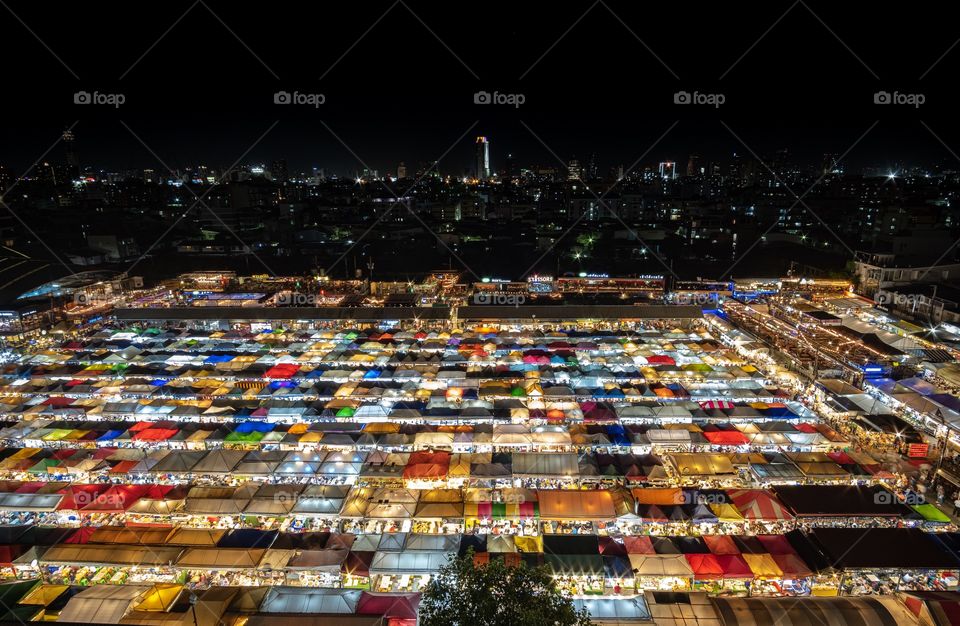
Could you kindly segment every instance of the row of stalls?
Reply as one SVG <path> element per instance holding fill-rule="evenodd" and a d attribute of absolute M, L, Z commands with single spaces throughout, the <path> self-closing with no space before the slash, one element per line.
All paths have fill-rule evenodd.
<path fill-rule="evenodd" d="M 415 452 L 307 451 L 148 451 L 104 448 L 93 450 L 30 448 L 7 448 L 0 450 L 0 478 L 13 481 L 44 483 L 150 484 L 237 487 L 249 482 L 283 485 L 348 486 L 402 486 L 410 489 L 479 487 L 574 488 L 605 488 L 676 484 L 693 487 L 736 487 L 754 485 L 885 483 L 896 476 L 879 460 L 864 452 L 671 452 L 656 454 L 585 452 L 501 452 L 455 453 L 425 450 Z"/>
<path fill-rule="evenodd" d="M 100 449 L 147 450 L 161 454 L 171 450 L 196 452 L 213 451 L 356 451 L 363 453 L 379 450 L 406 452 L 422 450 L 443 450 L 453 452 L 581 452 L 598 451 L 647 453 L 653 450 L 720 451 L 829 451 L 847 447 L 847 441 L 827 425 L 814 422 L 708 422 L 690 421 L 678 423 L 636 424 L 611 420 L 600 423 L 557 424 L 521 421 L 499 424 L 419 424 L 388 422 L 360 423 L 339 421 L 323 421 L 310 424 L 280 425 L 256 421 L 217 425 L 163 421 L 151 422 L 83 422 L 64 420 L 36 420 L 31 422 L 9 423 L 0 428 L 0 438 L 8 448 L 22 448 L 88 450 L 88 454 L 101 454 Z"/>
<path fill-rule="evenodd" d="M 352 590 L 376 593 L 409 594 L 422 592 L 436 572 L 455 555 L 470 555 L 478 565 L 492 561 L 547 567 L 562 591 L 577 598 L 631 596 L 644 591 L 703 591 L 713 595 L 795 596 L 814 595 L 887 595 L 900 591 L 956 591 L 958 582 L 960 539 L 956 533 L 932 534 L 909 528 L 817 528 L 770 535 L 648 536 L 617 537 L 582 534 L 529 536 L 495 535 L 427 535 L 415 533 L 346 534 L 338 533 L 285 533 L 249 530 L 219 530 L 104 527 L 96 529 L 78 529 L 58 534 L 35 532 L 31 539 L 58 542 L 50 546 L 35 544 L 30 553 L 14 559 L 15 580 L 42 580 L 45 584 L 78 587 L 101 585 L 186 585 L 195 591 L 216 587 L 296 587 Z"/>
<path fill-rule="evenodd" d="M 195 626 L 214 626 L 218 624 L 242 624 L 255 615 L 301 618 L 322 615 L 332 619 L 361 618 L 386 626 L 411 626 L 416 623 L 419 594 L 380 594 L 350 589 L 309 589 L 298 587 L 212 587 L 196 592 L 184 584 L 170 583 L 113 585 L 97 584 L 88 586 L 45 583 L 35 579 L 0 585 L 0 621 L 24 623 L 30 621 L 56 621 L 68 623 L 128 624 L 191 624 Z M 642 598 L 637 598 L 635 613 L 641 616 L 646 609 Z"/>
<path fill-rule="evenodd" d="M 286 333 L 257 337 L 255 342 L 192 337 L 194 331 L 150 329 L 134 332 L 109 329 L 83 340 L 66 342 L 58 348 L 31 354 L 3 369 L 0 414 L 21 418 L 77 416 L 81 419 L 120 419 L 217 421 L 252 418 L 286 423 L 336 416 L 343 411 L 369 418 L 410 417 L 403 402 L 420 402 L 419 413 L 448 419 L 485 417 L 482 411 L 561 411 L 567 419 L 589 418 L 592 410 L 582 402 L 673 402 L 687 400 L 777 401 L 786 395 L 770 384 L 758 370 L 702 332 L 646 332 L 588 337 L 536 337 L 534 333 L 490 333 L 430 338 L 409 337 L 409 333 L 382 333 L 360 337 L 357 331 L 343 331 L 329 336 L 293 337 Z M 764 417 L 764 410 L 747 415 Z"/>
<path fill-rule="evenodd" d="M 673 401 L 603 397 L 584 399 L 556 397 L 543 401 L 534 401 L 518 397 L 494 399 L 469 399 L 470 391 L 456 387 L 443 390 L 434 397 L 424 399 L 415 394 L 404 397 L 339 398 L 306 402 L 287 399 L 275 399 L 264 401 L 223 401 L 186 398 L 167 404 L 157 400 L 114 402 L 98 405 L 86 400 L 63 396 L 37 396 L 27 412 L 0 410 L 10 423 L 50 423 L 54 420 L 81 424 L 69 431 L 91 431 L 75 434 L 76 441 L 97 441 L 103 434 L 112 430 L 126 431 L 144 423 L 140 428 L 160 428 L 151 424 L 169 424 L 165 428 L 188 431 L 187 436 L 202 431 L 215 437 L 221 423 L 227 434 L 244 422 L 274 425 L 262 433 L 276 433 L 267 442 L 279 443 L 287 433 L 296 435 L 303 424 L 334 421 L 424 423 L 491 423 L 521 420 L 535 420 L 542 423 L 562 423 L 567 422 L 645 424 L 684 423 L 693 421 L 738 423 L 815 419 L 813 414 L 798 403 L 780 398 L 769 398 L 763 401 L 678 399 Z M 164 442 L 178 433 L 157 439 Z M 38 437 L 51 435 L 44 431 Z M 231 442 L 216 438 L 211 441 Z"/>
<path fill-rule="evenodd" d="M 734 535 L 782 533 L 798 527 L 915 527 L 936 533 L 954 529 L 951 519 L 916 493 L 898 495 L 880 486 L 778 486 L 771 489 L 681 489 L 677 488 L 537 489 L 519 488 L 411 489 L 397 486 L 361 487 L 248 483 L 238 487 L 137 484 L 81 484 L 8 481 L 0 485 L 0 516 L 9 529 L 42 526 L 91 529 L 104 526 L 171 528 L 275 530 L 293 532 L 339 531 L 354 533 L 412 532 L 437 535 L 475 534 L 523 536 L 593 534 L 620 537 L 651 535 Z"/>

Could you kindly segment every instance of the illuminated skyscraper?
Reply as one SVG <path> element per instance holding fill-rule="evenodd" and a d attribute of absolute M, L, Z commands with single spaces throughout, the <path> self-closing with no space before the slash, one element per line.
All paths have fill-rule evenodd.
<path fill-rule="evenodd" d="M 676 163 L 671 161 L 664 162 L 660 162 L 659 167 L 659 174 L 662 179 L 669 179 L 671 180 L 676 178 Z"/>
<path fill-rule="evenodd" d="M 66 129 L 62 135 L 62 140 L 64 148 L 65 164 L 65 178 L 69 180 L 76 179 L 79 175 L 80 171 L 79 164 L 79 160 L 75 150 L 75 137 L 71 129 Z"/>
<path fill-rule="evenodd" d="M 490 144 L 487 137 L 483 136 L 478 136 L 476 140 L 476 175 L 478 179 L 485 180 L 489 178 L 491 170 L 489 152 Z"/>

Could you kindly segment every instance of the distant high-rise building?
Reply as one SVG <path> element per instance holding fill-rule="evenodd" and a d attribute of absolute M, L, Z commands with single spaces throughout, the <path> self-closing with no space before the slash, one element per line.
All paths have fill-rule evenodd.
<path fill-rule="evenodd" d="M 287 163 L 286 159 L 279 159 L 274 161 L 271 166 L 271 173 L 274 181 L 282 183 L 288 182 L 289 178 Z"/>
<path fill-rule="evenodd" d="M 56 184 L 58 182 L 57 177 L 57 169 L 51 163 L 44 161 L 37 164 L 34 169 L 34 176 L 38 179 L 46 183 Z"/>
<path fill-rule="evenodd" d="M 516 166 L 516 162 L 515 158 L 512 153 L 508 153 L 506 159 L 505 169 L 504 174 L 505 179 L 511 180 L 517 176 L 518 172 Z"/>
<path fill-rule="evenodd" d="M 568 166 L 568 180 L 576 180 L 581 179 L 582 171 L 581 166 L 579 160 L 574 158 L 569 161 Z"/>
<path fill-rule="evenodd" d="M 676 178 L 676 163 L 672 161 L 668 161 L 664 162 L 659 162 L 659 174 L 662 179 L 669 179 L 671 180 Z"/>
<path fill-rule="evenodd" d="M 595 153 L 591 153 L 588 163 L 587 171 L 586 173 L 588 180 L 596 180 L 598 177 L 598 169 L 596 155 Z"/>
<path fill-rule="evenodd" d="M 476 140 L 476 177 L 481 180 L 485 180 L 489 178 L 491 173 L 490 164 L 490 142 L 486 136 L 478 136 Z"/>
<path fill-rule="evenodd" d="M 825 175 L 834 173 L 839 174 L 843 174 L 843 169 L 839 159 L 839 155 L 835 153 L 825 153 L 823 157 L 821 173 Z"/>
<path fill-rule="evenodd" d="M 65 173 L 68 180 L 73 180 L 79 177 L 80 172 L 79 161 L 75 148 L 75 136 L 71 129 L 66 129 L 62 135 L 62 141 L 64 145 L 65 167 Z"/>
<path fill-rule="evenodd" d="M 688 157 L 686 172 L 686 176 L 690 177 L 697 176 L 704 172 L 700 156 L 693 154 Z"/>
<path fill-rule="evenodd" d="M 407 168 L 404 162 L 400 162 L 397 169 L 397 179 L 407 179 Z"/>

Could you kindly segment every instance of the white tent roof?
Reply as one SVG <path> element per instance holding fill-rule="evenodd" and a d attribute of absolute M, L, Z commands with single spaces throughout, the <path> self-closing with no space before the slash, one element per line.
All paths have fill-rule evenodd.
<path fill-rule="evenodd" d="M 347 614 L 352 615 L 355 611 L 361 595 L 361 591 L 351 590 L 329 589 L 315 589 L 295 587 L 271 587 L 259 610 L 264 613 L 278 613 L 301 614 L 315 613 L 330 614 Z"/>
<path fill-rule="evenodd" d="M 58 619 L 65 622 L 84 623 L 117 624 L 131 608 L 135 601 L 151 587 L 132 584 L 116 585 L 103 584 L 93 586 L 80 592 L 71 598 L 61 612 Z"/>
<path fill-rule="evenodd" d="M 407 551 L 403 552 L 376 552 L 370 568 L 370 574 L 430 574 L 434 573 L 447 563 L 450 553 L 437 551 Z"/>

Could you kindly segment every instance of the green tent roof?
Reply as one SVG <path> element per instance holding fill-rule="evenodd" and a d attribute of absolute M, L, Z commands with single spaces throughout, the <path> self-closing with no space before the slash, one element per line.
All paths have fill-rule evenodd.
<path fill-rule="evenodd" d="M 914 509 L 927 521 L 945 523 L 950 523 L 951 519 L 944 513 L 932 504 L 927 503 L 913 506 Z"/>

